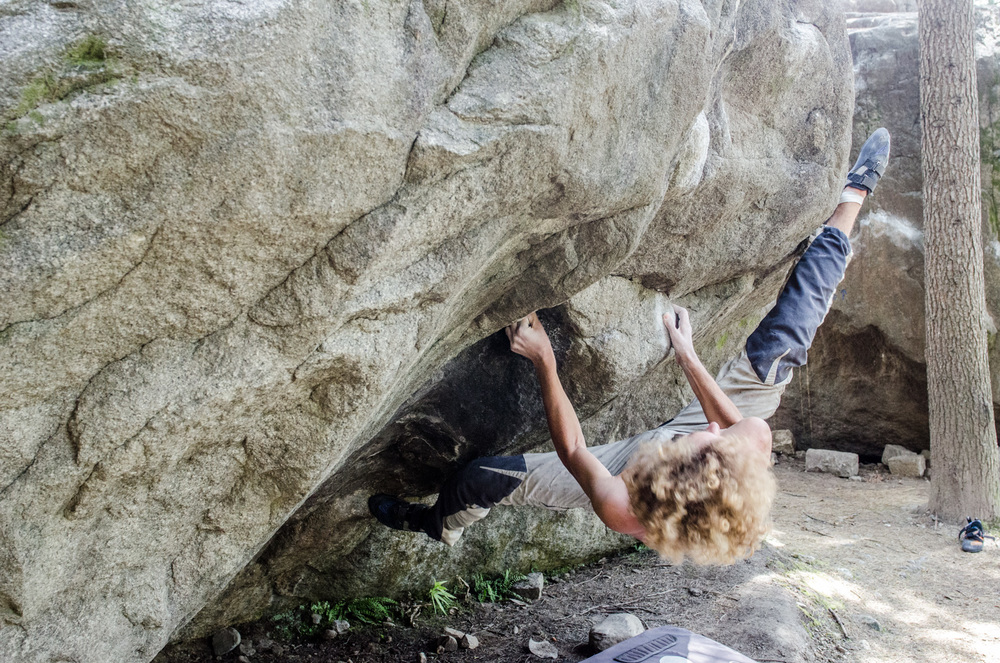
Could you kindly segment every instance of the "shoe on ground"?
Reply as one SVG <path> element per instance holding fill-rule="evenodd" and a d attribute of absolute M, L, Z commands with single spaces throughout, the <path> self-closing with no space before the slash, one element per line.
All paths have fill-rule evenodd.
<path fill-rule="evenodd" d="M 889 160 L 890 142 L 890 133 L 884 128 L 879 128 L 870 135 L 862 147 L 856 162 L 848 173 L 846 186 L 867 191 L 870 195 L 885 171 Z"/>
<path fill-rule="evenodd" d="M 382 524 L 393 529 L 411 531 L 422 531 L 419 525 L 418 515 L 430 507 L 423 504 L 408 502 L 392 495 L 384 494 L 371 495 L 368 501 L 369 512 Z"/>
<path fill-rule="evenodd" d="M 963 551 L 973 553 L 982 551 L 985 537 L 996 541 L 994 537 L 986 534 L 980 520 L 967 517 L 967 523 L 959 533 L 958 537 Z"/>

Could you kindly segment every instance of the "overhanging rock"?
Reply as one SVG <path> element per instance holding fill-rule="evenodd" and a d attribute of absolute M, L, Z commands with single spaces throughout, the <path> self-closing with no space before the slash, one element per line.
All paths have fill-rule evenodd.
<path fill-rule="evenodd" d="M 735 350 L 777 288 L 799 241 L 830 212 L 846 164 L 852 91 L 843 19 L 821 1 L 717 3 L 681 0 L 466 2 L 210 2 L 192 5 L 101 0 L 84 5 L 9 2 L 0 13 L 0 115 L 0 283 L 0 659 L 14 661 L 145 661 L 209 605 L 192 626 L 254 617 L 272 605 L 322 593 L 404 589 L 403 576 L 430 577 L 430 568 L 459 569 L 458 556 L 407 557 L 406 575 L 380 555 L 399 542 L 384 531 L 374 535 L 358 506 L 366 492 L 384 484 L 424 495 L 461 461 L 481 453 L 522 451 L 545 441 L 529 375 L 507 355 L 494 332 L 532 309 L 563 305 L 548 316 L 563 352 L 568 383 L 593 441 L 605 441 L 659 423 L 691 396 L 645 334 L 615 336 L 614 309 L 649 311 L 674 299 L 695 309 L 699 348 L 713 366 Z M 505 389 L 488 403 L 491 420 L 458 412 L 456 388 L 473 380 Z M 588 532 L 593 520 L 550 515 L 508 515 L 539 531 Z M 564 553 L 531 537 L 495 563 Z M 624 327 L 656 337 L 656 322 L 634 318 Z M 504 375 L 483 374 L 477 361 L 497 367 Z M 370 584 L 349 569 L 371 569 Z"/>

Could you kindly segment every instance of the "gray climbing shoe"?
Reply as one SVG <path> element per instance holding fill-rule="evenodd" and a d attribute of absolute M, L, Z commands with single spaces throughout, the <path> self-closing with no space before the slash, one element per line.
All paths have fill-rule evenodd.
<path fill-rule="evenodd" d="M 890 133 L 884 128 L 880 128 L 871 134 L 862 147 L 856 162 L 848 174 L 846 186 L 866 191 L 872 193 L 879 180 L 884 173 L 889 160 L 890 144 Z"/>

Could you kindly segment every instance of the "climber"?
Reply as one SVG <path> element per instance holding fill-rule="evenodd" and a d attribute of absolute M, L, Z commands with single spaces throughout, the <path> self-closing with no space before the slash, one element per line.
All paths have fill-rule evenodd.
<path fill-rule="evenodd" d="M 771 433 L 765 419 L 775 412 L 794 367 L 804 365 L 815 332 L 827 313 L 852 252 L 848 238 L 866 196 L 872 192 L 889 162 L 889 133 L 880 128 L 869 137 L 849 175 L 837 207 L 797 263 L 774 306 L 748 339 L 740 356 L 725 364 L 714 381 L 695 353 L 688 311 L 677 306 L 663 318 L 677 361 L 693 390 L 696 398 L 674 418 L 659 427 L 617 442 L 587 448 L 575 411 L 561 385 L 548 336 L 534 313 L 506 328 L 512 351 L 533 361 L 539 382 L 555 452 L 476 459 L 444 484 L 434 506 L 408 502 L 387 494 L 372 495 L 368 507 L 375 518 L 388 527 L 423 532 L 452 546 L 468 526 L 486 516 L 494 505 L 535 505 L 557 510 L 589 506 L 610 529 L 632 536 L 676 562 L 686 558 L 698 563 L 730 563 L 751 554 L 769 527 L 769 513 L 776 487 L 770 467 Z"/>

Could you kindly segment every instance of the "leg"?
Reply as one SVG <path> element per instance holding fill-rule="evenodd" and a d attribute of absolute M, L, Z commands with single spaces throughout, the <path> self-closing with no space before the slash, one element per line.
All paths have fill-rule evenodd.
<path fill-rule="evenodd" d="M 889 134 L 881 128 L 869 137 L 848 177 L 848 183 L 834 212 L 794 269 L 772 309 L 749 338 L 741 356 L 724 365 L 717 378 L 718 383 L 744 416 L 770 417 L 777 408 L 785 386 L 791 379 L 792 368 L 805 365 L 809 347 L 832 302 L 837 286 L 842 279 L 851 253 L 849 237 L 865 198 L 872 190 L 885 170 L 889 153 Z M 708 425 L 707 419 L 698 401 L 694 400 L 672 420 L 662 426 L 681 432 L 692 432 Z"/>
<path fill-rule="evenodd" d="M 824 227 L 794 268 L 775 305 L 747 340 L 746 352 L 759 380 L 766 385 L 787 384 L 791 377 L 791 369 L 805 364 L 809 347 L 832 302 L 837 286 L 843 277 L 851 251 L 849 240 L 842 230 L 830 225 Z M 854 203 L 844 203 L 851 206 L 856 207 Z"/>
<path fill-rule="evenodd" d="M 369 498 L 369 510 L 380 523 L 395 529 L 425 532 L 434 539 L 453 545 L 463 534 L 464 528 L 484 518 L 495 505 L 518 506 L 528 505 L 557 510 L 590 507 L 590 500 L 578 483 L 558 458 L 556 452 L 524 454 L 520 456 L 480 458 L 468 464 L 442 486 L 435 504 L 431 507 L 418 503 L 407 502 L 394 496 L 379 494 Z M 653 430 L 613 443 L 590 447 L 595 456 L 615 475 L 620 473 L 637 447 L 644 442 L 658 440 L 663 431 Z"/>
<path fill-rule="evenodd" d="M 434 505 L 422 513 L 420 519 L 420 529 L 432 537 L 452 546 L 462 535 L 464 528 L 486 517 L 492 507 L 513 492 L 523 481 L 526 475 L 524 456 L 480 458 L 468 464 L 443 486 Z"/>
<path fill-rule="evenodd" d="M 369 510 L 378 521 L 390 528 L 424 532 L 436 540 L 452 545 L 461 537 L 465 527 L 485 517 L 493 506 L 514 491 L 526 477 L 524 456 L 479 458 L 467 465 L 443 485 L 436 501 L 432 507 L 417 503 L 410 503 L 393 496 L 381 494 L 372 496 L 369 500 Z"/>
<path fill-rule="evenodd" d="M 850 237 L 853 228 L 863 203 L 859 202 L 846 201 L 839 203 L 834 213 L 825 223 L 825 225 L 836 228 L 842 231 L 844 235 Z M 850 189 L 863 199 L 867 196 L 867 192 L 862 190 L 853 189 L 853 187 L 845 187 L 845 190 Z"/>

